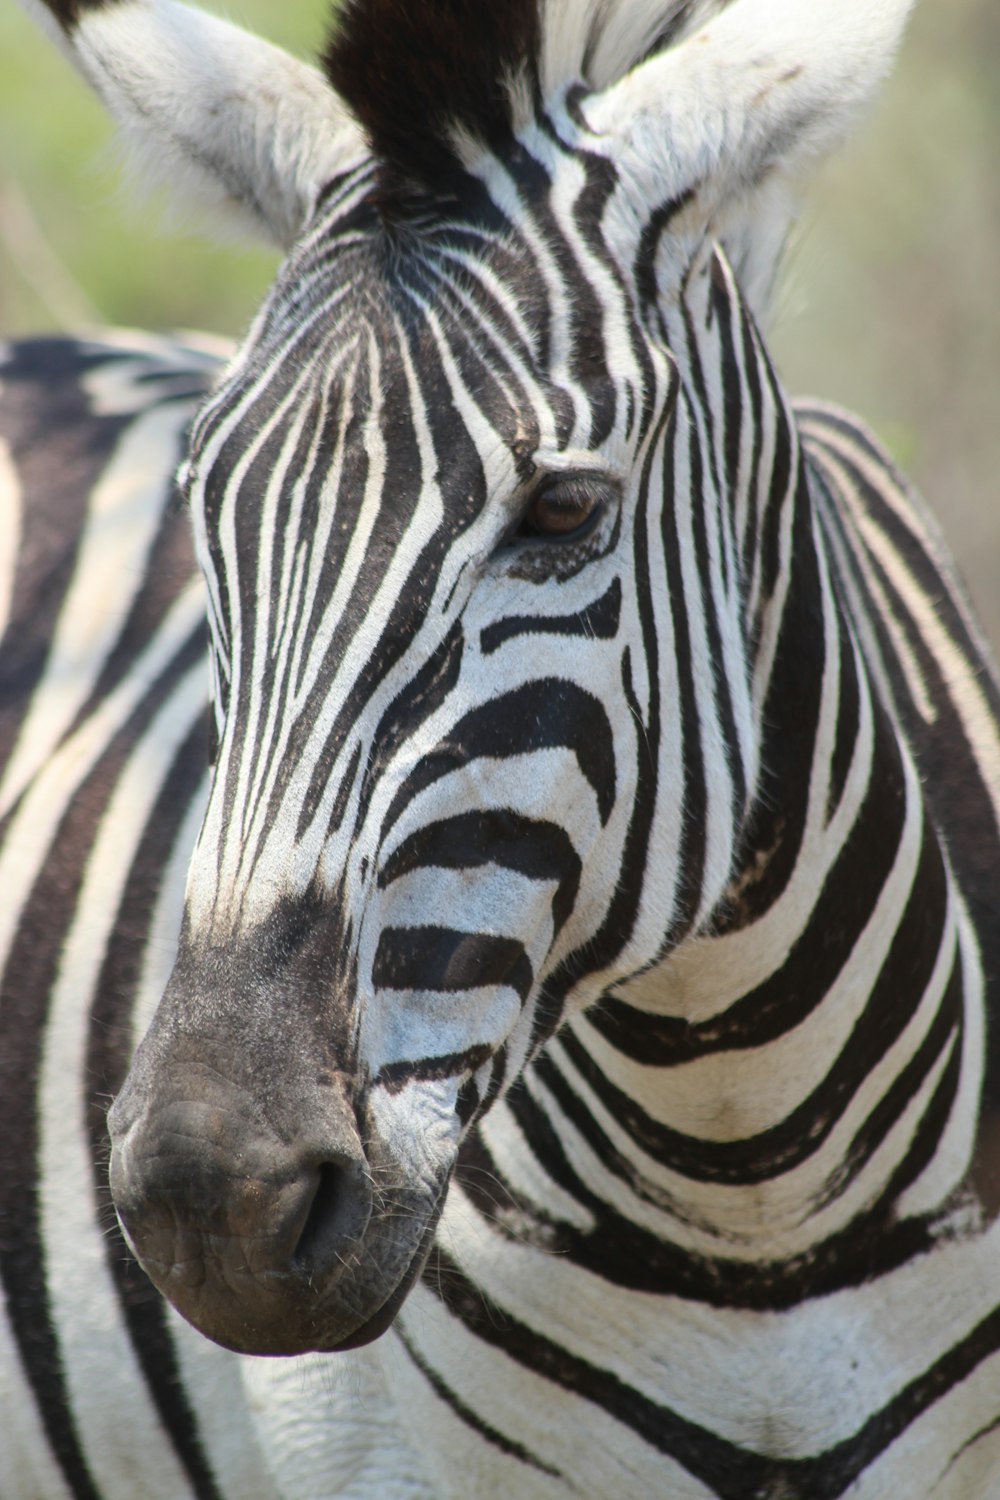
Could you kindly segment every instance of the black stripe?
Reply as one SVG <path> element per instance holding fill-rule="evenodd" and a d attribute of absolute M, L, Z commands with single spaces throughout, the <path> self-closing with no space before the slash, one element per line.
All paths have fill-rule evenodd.
<path fill-rule="evenodd" d="M 381 932 L 373 965 L 373 982 L 377 987 L 393 990 L 435 990 L 448 992 L 495 985 L 505 985 L 515 990 L 523 1003 L 533 985 L 533 973 L 522 944 L 515 939 L 427 926 L 401 928 L 387 927 Z"/>
<path fill-rule="evenodd" d="M 580 611 L 570 615 L 550 615 L 512 616 L 484 628 L 480 636 L 480 648 L 483 655 L 489 655 L 510 639 L 521 635 L 542 634 L 553 634 L 605 640 L 613 639 L 617 634 L 620 620 L 621 598 L 621 580 L 616 576 L 601 597 Z"/>
<path fill-rule="evenodd" d="M 844 620 L 839 618 L 836 642 L 830 642 L 830 652 L 838 651 L 840 668 L 835 745 L 830 759 L 827 810 L 828 823 L 833 818 L 844 792 L 851 763 L 857 744 L 860 719 L 859 667 L 854 639 Z"/>
<path fill-rule="evenodd" d="M 752 571 L 755 552 L 760 544 L 761 514 L 761 486 L 765 478 L 761 471 L 763 440 L 769 419 L 765 418 L 761 364 L 762 357 L 756 331 L 746 306 L 741 300 L 739 308 L 741 343 L 740 359 L 745 382 L 743 420 L 752 437 L 752 451 L 748 476 L 747 519 L 743 545 L 741 573 L 748 586 Z M 762 621 L 758 618 L 748 621 L 751 649 L 756 646 Z M 777 434 L 779 444 L 786 435 L 780 423 Z"/>
<path fill-rule="evenodd" d="M 412 798 L 440 778 L 480 757 L 504 758 L 561 746 L 574 752 L 581 772 L 594 790 L 602 823 L 609 819 L 616 795 L 616 775 L 613 736 L 605 707 L 598 698 L 570 681 L 549 677 L 533 680 L 470 711 L 449 731 L 443 748 L 429 753 L 398 790 L 386 814 L 381 831 L 383 840 Z"/>
<path fill-rule="evenodd" d="M 411 739 L 421 723 L 432 717 L 452 693 L 460 675 L 464 652 L 464 635 L 461 619 L 457 621 L 385 710 L 372 735 L 372 746 L 359 793 L 358 822 L 365 818 L 370 798 L 378 779 L 397 751 Z M 300 819 L 300 834 L 306 825 Z"/>
<path fill-rule="evenodd" d="M 679 310 L 685 334 L 685 349 L 674 351 L 684 372 L 682 378 L 689 391 L 693 432 L 698 435 L 692 449 L 700 464 L 705 461 L 711 476 L 711 490 L 707 491 L 699 484 L 693 486 L 694 502 L 692 506 L 693 516 L 703 522 L 703 507 L 697 502 L 707 493 L 722 497 L 723 493 L 717 459 L 716 408 L 709 396 L 702 358 L 702 340 L 695 326 L 690 301 L 682 295 Z M 714 290 L 718 291 L 717 279 L 721 274 L 716 252 L 712 261 L 712 273 L 716 283 Z M 707 328 L 712 326 L 715 301 L 710 298 L 706 312 Z M 708 563 L 707 554 L 696 544 L 696 557 L 703 567 Z M 720 369 L 723 379 L 726 372 Z"/>
<path fill-rule="evenodd" d="M 717 913 L 716 932 L 750 925 L 771 908 L 785 890 L 798 862 L 806 819 L 816 751 L 815 738 L 819 722 L 825 654 L 824 621 L 819 605 L 822 589 L 812 530 L 810 497 L 800 463 L 793 504 L 791 577 L 783 611 L 774 662 L 762 716 L 761 770 L 759 793 L 743 831 L 743 849 L 749 857 L 749 867 L 734 908 Z M 776 440 L 784 458 L 779 467 L 788 463 L 792 435 L 784 430 Z M 788 498 L 772 487 L 769 508 Z M 755 853 L 759 850 L 768 853 L 762 869 L 755 868 Z M 773 530 L 778 531 L 776 512 Z M 779 566 L 775 551 L 774 568 Z"/>
<path fill-rule="evenodd" d="M 701 718 L 692 667 L 691 613 L 707 603 L 704 599 L 689 601 L 682 566 L 683 544 L 679 534 L 675 507 L 670 503 L 664 505 L 660 522 L 667 576 L 666 590 L 669 603 L 677 678 L 677 696 L 676 713 L 682 736 L 681 755 L 683 766 L 683 815 L 677 860 L 679 881 L 672 936 L 675 943 L 684 936 L 694 919 L 700 900 L 706 851 L 707 797 Z M 665 459 L 669 468 L 665 481 L 666 494 L 670 497 L 675 486 L 676 460 L 671 443 Z"/>
<path fill-rule="evenodd" d="M 402 841 L 383 866 L 377 880 L 381 889 L 414 870 L 428 866 L 458 869 L 476 868 L 491 864 L 516 871 L 536 881 L 559 881 L 552 899 L 553 926 L 557 934 L 573 909 L 583 865 L 570 839 L 561 826 L 531 819 L 507 809 L 465 813 L 424 826 Z"/>
<path fill-rule="evenodd" d="M 563 1477 L 561 1473 L 543 1462 L 520 1443 L 504 1435 L 477 1415 L 431 1367 L 417 1351 L 414 1345 L 397 1323 L 396 1334 L 410 1359 L 428 1382 L 440 1400 L 464 1423 L 492 1446 L 525 1464 L 558 1479 Z"/>
<path fill-rule="evenodd" d="M 460 1053 L 453 1053 L 417 1059 L 400 1061 L 382 1066 L 373 1083 L 382 1087 L 391 1094 L 398 1092 L 412 1082 L 430 1082 L 457 1078 L 464 1074 L 477 1072 L 491 1057 L 492 1049 L 484 1044 L 471 1047 Z"/>
<path fill-rule="evenodd" d="M 724 469 L 724 485 L 719 494 L 725 515 L 733 522 L 736 503 L 741 496 L 738 486 L 740 453 L 748 404 L 742 377 L 748 380 L 756 360 L 748 352 L 745 340 L 745 316 L 740 300 L 732 296 L 720 257 L 717 253 L 712 259 L 711 277 L 712 291 L 710 306 L 712 320 L 717 327 L 721 348 L 719 374 L 722 387 L 722 404 L 720 415 L 722 430 L 721 446 Z M 733 584 L 727 569 L 724 576 L 727 592 L 731 592 Z M 738 341 L 734 318 L 738 325 Z M 751 404 L 750 415 L 754 415 Z"/>
<path fill-rule="evenodd" d="M 648 312 L 658 300 L 658 290 L 656 276 L 656 262 L 661 240 L 674 218 L 684 210 L 697 194 L 692 186 L 675 198 L 665 201 L 649 213 L 641 235 L 633 266 L 632 277 L 640 303 Z"/>
<path fill-rule="evenodd" d="M 691 448 L 693 502 L 691 510 L 694 555 L 700 580 L 708 659 L 712 670 L 713 698 L 724 750 L 722 754 L 733 782 L 729 813 L 734 828 L 743 812 L 747 789 L 738 736 L 714 589 L 708 529 L 710 524 L 716 535 L 716 550 L 721 561 L 726 554 L 720 517 L 714 507 L 705 506 L 700 499 L 704 495 L 703 446 L 696 441 Z M 718 479 L 715 455 L 715 436 L 709 421 L 707 449 L 712 470 L 712 480 L 718 494 Z M 726 567 L 722 561 L 721 573 L 724 582 Z"/>
<path fill-rule="evenodd" d="M 786 508 L 790 502 L 796 509 L 792 547 L 793 583 L 797 581 L 800 560 L 808 555 L 812 547 L 811 527 L 813 510 L 805 477 L 806 469 L 794 424 L 783 392 L 769 357 L 758 337 L 756 344 L 757 356 L 755 368 L 759 370 L 773 406 L 774 439 L 775 447 L 764 512 L 760 519 L 758 536 L 753 543 L 760 556 L 761 593 L 762 606 L 773 597 L 781 569 L 782 529 Z M 812 591 L 807 597 L 814 603 L 821 598 L 818 581 L 813 583 L 810 576 L 809 587 Z"/>

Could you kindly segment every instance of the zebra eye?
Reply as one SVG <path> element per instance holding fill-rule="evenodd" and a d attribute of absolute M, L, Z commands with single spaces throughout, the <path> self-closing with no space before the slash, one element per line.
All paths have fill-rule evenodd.
<path fill-rule="evenodd" d="M 606 495 L 604 487 L 588 477 L 576 475 L 550 477 L 536 491 L 523 517 L 517 533 L 518 537 L 575 540 L 587 534 L 600 517 Z"/>

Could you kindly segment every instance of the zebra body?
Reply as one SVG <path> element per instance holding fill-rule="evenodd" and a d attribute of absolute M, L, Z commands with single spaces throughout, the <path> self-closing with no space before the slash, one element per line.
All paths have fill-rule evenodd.
<path fill-rule="evenodd" d="M 209 354 L 150 341 L 13 348 L 0 375 L 6 532 L 0 792 L 6 924 L 0 942 L 2 1400 L 8 1496 L 446 1500 L 453 1496 L 984 1497 L 1000 1484 L 991 1005 L 997 979 L 1000 752 L 997 685 L 932 522 L 865 430 L 836 410 L 787 402 L 756 326 L 784 226 L 783 164 L 825 142 L 884 66 L 906 5 L 803 8 L 770 0 L 684 6 L 519 6 L 461 28 L 447 3 L 393 15 L 377 0 L 352 5 L 319 75 L 179 6 L 51 5 L 60 37 L 117 114 L 292 248 L 243 349 L 220 371 Z M 124 1256 L 105 1183 L 102 1110 L 110 1094 L 114 1207 L 167 1309 Z M 170 481 L 180 454 L 198 567 Z M 442 64 L 414 69 L 421 27 Z"/>

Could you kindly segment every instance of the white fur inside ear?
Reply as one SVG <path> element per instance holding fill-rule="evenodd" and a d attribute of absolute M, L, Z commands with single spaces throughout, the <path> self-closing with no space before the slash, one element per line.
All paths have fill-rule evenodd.
<path fill-rule="evenodd" d="M 722 194 L 756 182 L 773 167 L 794 167 L 799 160 L 829 147 L 844 134 L 891 64 L 912 0 L 737 0 L 680 44 L 642 64 L 587 105 L 587 116 L 595 131 L 612 135 L 627 148 L 656 152 L 674 190 L 716 183 Z"/>
<path fill-rule="evenodd" d="M 321 74 L 278 48 L 226 22 L 169 0 L 131 0 L 85 14 L 71 39 L 71 55 L 122 128 L 127 144 L 136 151 L 145 174 L 166 185 L 181 202 L 221 210 L 241 228 L 287 248 L 299 233 L 323 184 L 367 155 L 361 134 Z"/>
<path fill-rule="evenodd" d="M 603 89 L 618 81 L 666 35 L 678 41 L 725 7 L 726 0 L 542 0 L 542 37 L 541 77 L 544 95 L 551 98 L 567 85 L 582 80 L 595 89 Z"/>

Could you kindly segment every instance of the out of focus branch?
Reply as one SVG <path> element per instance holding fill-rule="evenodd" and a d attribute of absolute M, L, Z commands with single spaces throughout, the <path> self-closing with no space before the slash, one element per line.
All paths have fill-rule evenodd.
<path fill-rule="evenodd" d="M 106 321 L 97 307 L 50 245 L 26 195 L 18 182 L 9 176 L 0 176 L 0 250 L 4 251 L 17 272 L 56 323 L 63 328 L 77 328 L 83 325 L 95 326 Z"/>

